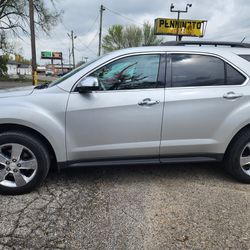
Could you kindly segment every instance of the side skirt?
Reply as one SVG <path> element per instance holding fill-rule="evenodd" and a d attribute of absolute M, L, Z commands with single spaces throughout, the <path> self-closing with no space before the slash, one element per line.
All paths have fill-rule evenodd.
<path fill-rule="evenodd" d="M 210 154 L 206 155 L 200 155 L 170 156 L 164 156 L 159 159 L 159 157 L 153 158 L 131 158 L 123 159 L 125 158 L 113 159 L 100 159 L 96 160 L 92 159 L 87 159 L 75 161 L 61 162 L 58 163 L 58 167 L 59 169 L 73 167 L 85 167 L 98 166 L 102 166 L 133 165 L 147 165 L 156 164 L 185 163 L 208 162 L 219 162 L 223 160 L 223 154 Z"/>

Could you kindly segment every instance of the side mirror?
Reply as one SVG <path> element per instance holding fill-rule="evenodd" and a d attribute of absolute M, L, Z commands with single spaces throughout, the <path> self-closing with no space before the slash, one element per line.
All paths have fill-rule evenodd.
<path fill-rule="evenodd" d="M 80 93 L 86 93 L 94 91 L 99 90 L 99 82 L 97 78 L 95 77 L 89 76 L 87 77 L 82 79 L 78 84 L 76 90 Z"/>

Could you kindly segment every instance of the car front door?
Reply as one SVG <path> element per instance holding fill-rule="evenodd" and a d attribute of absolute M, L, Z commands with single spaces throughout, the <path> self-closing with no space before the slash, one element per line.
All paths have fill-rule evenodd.
<path fill-rule="evenodd" d="M 159 150 L 161 131 L 161 126 L 163 111 L 165 75 L 165 54 L 143 54 L 126 56 L 115 60 L 93 71 L 89 75 L 97 78 L 100 85 L 100 90 L 83 94 L 76 92 L 72 92 L 69 98 L 66 119 L 66 136 L 68 156 L 69 161 L 89 162 L 100 160 L 139 160 L 142 158 L 150 158 L 159 161 Z"/>
<path fill-rule="evenodd" d="M 165 102 L 162 133 L 161 150 L 161 161 L 166 162 L 177 157 L 197 157 L 220 158 L 224 152 L 222 145 L 231 133 L 230 129 L 233 124 L 228 124 L 228 117 L 248 100 L 244 98 L 243 99 L 246 77 L 229 63 L 217 57 L 211 55 L 183 53 L 177 53 L 168 56 L 169 62 L 167 82 L 168 86 L 165 91 Z"/>

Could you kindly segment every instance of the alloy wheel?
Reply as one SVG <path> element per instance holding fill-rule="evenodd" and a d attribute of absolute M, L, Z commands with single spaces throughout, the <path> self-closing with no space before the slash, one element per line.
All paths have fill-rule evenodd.
<path fill-rule="evenodd" d="M 250 143 L 248 143 L 244 148 L 242 152 L 241 151 L 240 160 L 240 164 L 241 168 L 243 171 L 245 173 L 250 176 Z"/>
<path fill-rule="evenodd" d="M 14 143 L 6 144 L 0 146 L 0 185 L 7 187 L 20 187 L 25 185 L 31 181 L 34 177 L 38 168 L 38 163 L 36 158 L 32 151 L 23 145 Z"/>

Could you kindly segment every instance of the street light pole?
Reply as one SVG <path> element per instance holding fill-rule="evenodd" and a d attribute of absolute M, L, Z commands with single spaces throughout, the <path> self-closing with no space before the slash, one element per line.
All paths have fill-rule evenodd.
<path fill-rule="evenodd" d="M 181 37 L 183 36 L 179 35 L 180 18 L 180 13 L 186 13 L 188 12 L 188 8 L 191 8 L 192 6 L 192 4 L 188 4 L 186 5 L 186 9 L 184 10 L 174 10 L 174 7 L 175 9 L 173 2 L 170 7 L 170 12 L 174 12 L 178 13 L 177 18 L 177 28 L 176 37 L 176 41 L 181 41 Z"/>
<path fill-rule="evenodd" d="M 101 54 L 102 38 L 102 23 L 103 15 L 103 11 L 105 11 L 105 7 L 102 5 L 101 4 L 100 11 L 100 20 L 99 35 L 99 41 L 98 56 L 102 55 Z"/>
<path fill-rule="evenodd" d="M 29 7 L 30 25 L 31 43 L 32 62 L 32 84 L 35 85 L 37 84 L 37 73 L 36 68 L 37 70 L 36 59 L 36 50 L 35 37 L 35 33 L 34 16 L 34 5 L 33 0 L 29 0 Z"/>
<path fill-rule="evenodd" d="M 179 36 L 179 25 L 180 15 L 180 11 L 178 11 L 177 22 L 177 30 L 176 41 L 181 41 L 181 36 Z"/>

